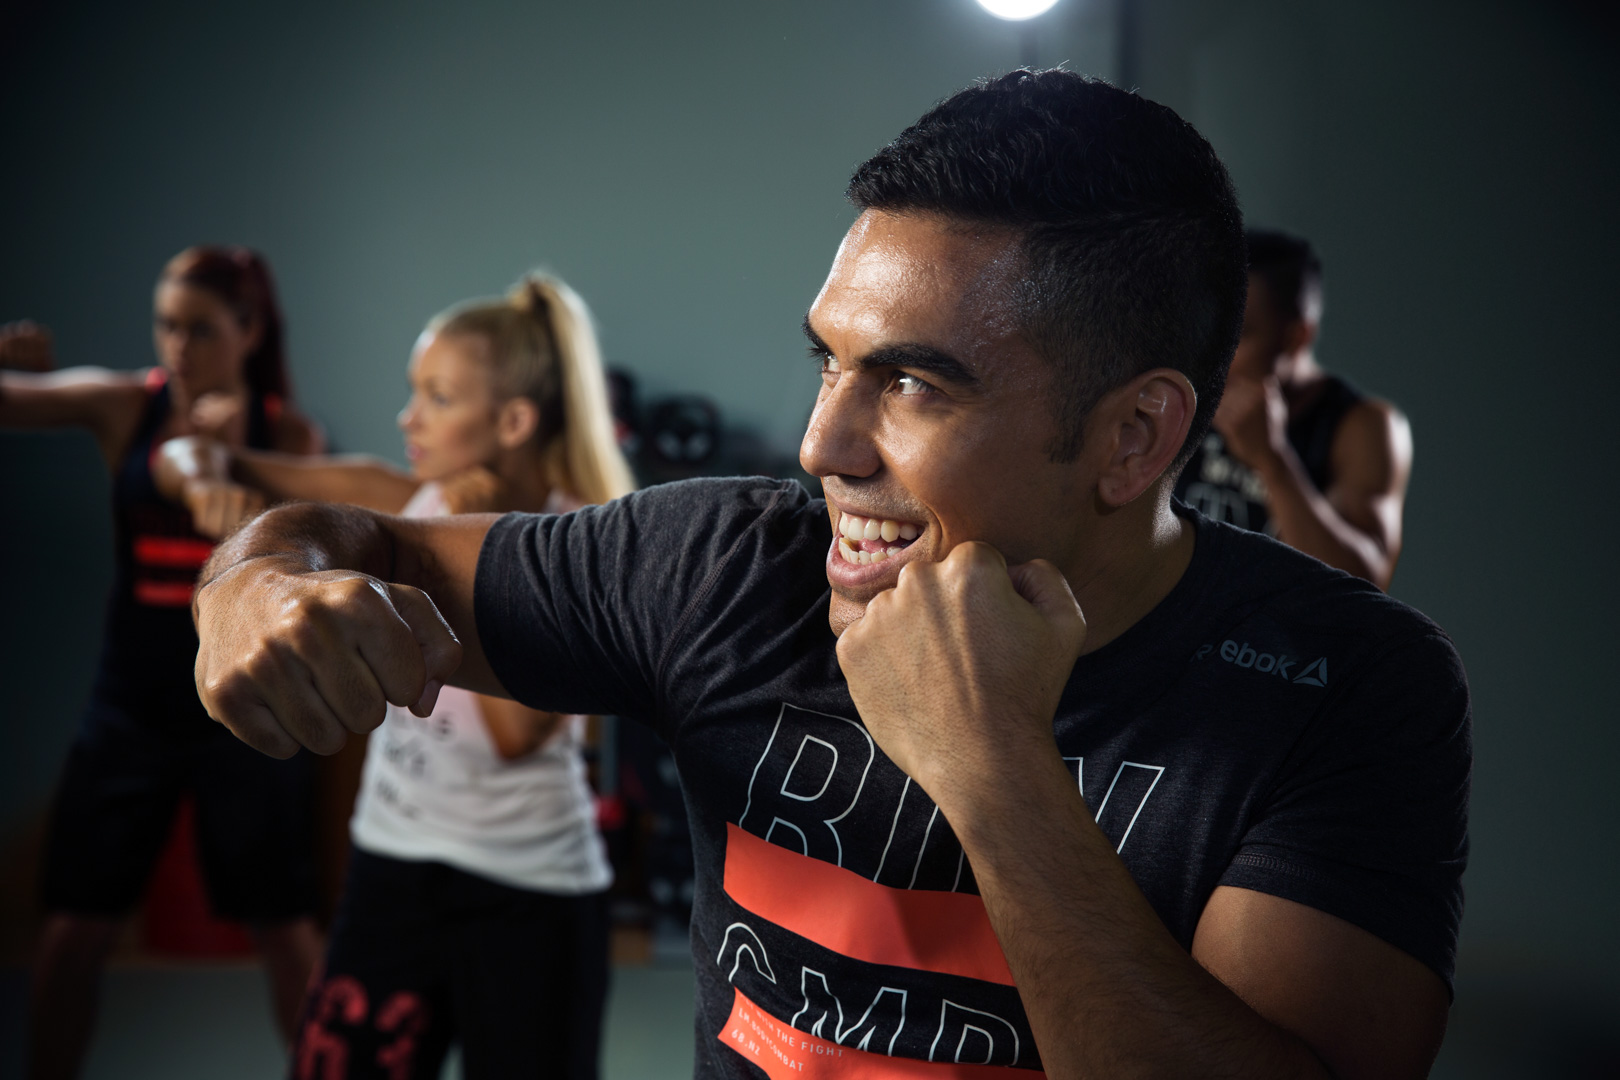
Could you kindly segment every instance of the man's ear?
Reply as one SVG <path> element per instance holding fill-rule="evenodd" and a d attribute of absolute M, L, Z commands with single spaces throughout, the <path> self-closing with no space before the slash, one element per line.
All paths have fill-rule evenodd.
<path fill-rule="evenodd" d="M 500 406 L 497 418 L 497 438 L 502 449 L 511 450 L 521 446 L 536 434 L 539 426 L 540 412 L 535 402 L 525 396 L 517 396 L 509 399 Z"/>
<path fill-rule="evenodd" d="M 1142 374 L 1104 396 L 1090 420 L 1103 444 L 1098 448 L 1107 455 L 1100 461 L 1097 494 L 1108 506 L 1122 506 L 1134 500 L 1154 484 L 1177 457 L 1189 431 L 1197 403 L 1196 392 L 1183 372 L 1161 367 Z"/>

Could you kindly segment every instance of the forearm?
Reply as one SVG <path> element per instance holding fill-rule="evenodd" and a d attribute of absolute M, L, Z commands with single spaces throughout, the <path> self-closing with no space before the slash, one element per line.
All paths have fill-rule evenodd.
<path fill-rule="evenodd" d="M 504 760 L 514 760 L 532 753 L 543 745 L 555 734 L 566 718 L 563 714 L 532 709 L 508 699 L 479 694 L 477 699 L 481 717 L 499 756 Z"/>
<path fill-rule="evenodd" d="M 1278 539 L 1330 565 L 1372 582 L 1386 590 L 1394 569 L 1388 553 L 1376 539 L 1347 521 L 1316 486 L 1291 447 L 1267 455 L 1254 466 L 1266 485 L 1269 512 L 1276 525 Z"/>
<path fill-rule="evenodd" d="M 414 478 L 376 459 L 359 455 L 307 458 L 290 454 L 256 451 L 237 451 L 232 456 L 231 473 L 236 480 L 259 489 L 278 499 L 300 499 L 346 503 L 391 513 L 401 509 L 420 485 Z"/>
<path fill-rule="evenodd" d="M 987 769 L 959 790 L 940 783 L 939 803 L 966 851 L 987 910 L 1017 984 L 1048 1075 L 1056 1077 L 1328 1077 L 1328 1073 L 1300 1039 L 1266 1021 L 1205 970 L 1171 936 L 1100 831 L 1055 752 L 1011 770 Z"/>
<path fill-rule="evenodd" d="M 481 542 L 497 515 L 464 515 L 454 518 L 412 520 L 336 503 L 293 503 L 264 512 L 218 546 L 201 575 L 192 610 L 200 628 L 207 609 L 230 608 L 230 598 L 253 588 L 254 579 L 279 580 L 296 592 L 288 579 L 346 571 L 368 576 L 377 590 L 403 585 L 425 594 L 464 647 L 454 682 L 479 693 L 502 695 L 505 690 L 490 670 L 479 645 L 474 608 L 474 583 Z M 248 576 L 246 585 L 226 582 L 240 573 Z M 215 603 L 216 586 L 227 586 L 224 599 Z M 278 619 L 287 613 L 273 609 L 269 617 Z"/>
<path fill-rule="evenodd" d="M 194 672 L 200 698 L 210 714 L 251 745 L 276 757 L 288 757 L 302 746 L 324 755 L 337 751 L 351 733 L 370 731 L 381 722 L 390 701 L 428 716 L 440 687 L 459 667 L 464 653 L 452 626 L 471 621 L 471 560 L 476 558 L 477 526 L 458 525 L 437 538 L 420 531 L 433 524 L 383 516 L 346 506 L 296 503 L 264 514 L 219 547 L 204 570 L 192 606 L 200 643 Z M 480 657 L 473 673 L 492 681 Z M 436 594 L 409 583 L 435 581 Z M 474 689 L 500 692 L 499 682 Z M 464 575 L 466 588 L 457 589 L 457 573 Z"/>
<path fill-rule="evenodd" d="M 389 582 L 400 581 L 395 539 L 386 519 L 360 508 L 334 504 L 301 503 L 276 508 L 264 513 L 217 547 L 199 577 L 198 600 L 211 583 L 249 562 L 273 559 L 278 567 L 288 573 L 312 573 L 330 570 L 352 570 Z"/>
<path fill-rule="evenodd" d="M 99 434 L 127 418 L 131 423 L 143 405 L 144 395 L 138 380 L 127 373 L 94 368 L 73 368 L 65 371 L 44 373 L 0 371 L 0 427 L 43 428 L 66 426 L 86 427 Z"/>

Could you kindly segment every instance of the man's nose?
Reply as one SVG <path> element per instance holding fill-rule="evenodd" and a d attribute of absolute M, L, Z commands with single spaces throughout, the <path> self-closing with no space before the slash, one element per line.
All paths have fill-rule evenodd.
<path fill-rule="evenodd" d="M 800 463 L 807 473 L 820 477 L 832 476 L 867 477 L 878 471 L 881 461 L 874 436 L 876 419 L 873 402 L 869 401 L 855 379 L 845 374 L 834 387 L 822 389 L 801 444 Z"/>

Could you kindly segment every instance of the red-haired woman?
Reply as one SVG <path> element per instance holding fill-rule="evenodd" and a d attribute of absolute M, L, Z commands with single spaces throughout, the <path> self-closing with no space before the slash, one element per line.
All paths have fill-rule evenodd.
<path fill-rule="evenodd" d="M 315 903 L 309 761 L 270 759 L 247 748 L 206 715 L 196 697 L 192 672 L 197 646 L 189 609 L 194 579 L 212 546 L 185 510 L 161 498 L 152 484 L 151 463 L 159 446 L 175 436 L 206 434 L 232 445 L 305 453 L 320 451 L 323 436 L 290 405 L 280 313 L 268 268 L 260 255 L 240 247 L 198 247 L 180 253 L 165 266 L 154 296 L 154 343 L 160 366 L 136 372 L 84 367 L 52 372 L 49 331 L 27 322 L 0 328 L 0 367 L 31 370 L 0 372 L 0 425 L 8 427 L 82 427 L 93 433 L 111 472 L 117 561 L 99 670 L 89 707 L 70 751 L 54 803 L 42 877 L 47 918 L 36 961 L 30 1023 L 30 1074 L 39 1077 L 76 1074 L 93 1025 L 101 972 L 122 920 L 135 908 L 185 793 L 195 799 L 198 853 L 214 912 L 246 922 L 266 960 L 280 1027 L 288 1034 L 320 942 L 311 914 Z"/>

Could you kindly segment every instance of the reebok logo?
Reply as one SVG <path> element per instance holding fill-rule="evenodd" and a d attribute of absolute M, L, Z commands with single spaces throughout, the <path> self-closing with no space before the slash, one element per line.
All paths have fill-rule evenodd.
<path fill-rule="evenodd" d="M 1264 674 L 1274 674 L 1297 685 L 1323 687 L 1327 686 L 1328 672 L 1326 657 L 1320 657 L 1299 668 L 1297 658 L 1286 655 L 1258 651 L 1246 642 L 1238 643 L 1229 639 L 1219 644 L 1218 655 L 1223 661 Z M 1206 644 L 1199 648 L 1193 659 L 1200 660 L 1217 651 L 1217 646 Z"/>

